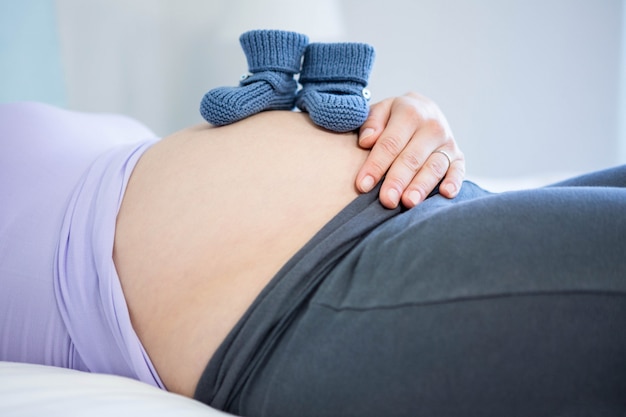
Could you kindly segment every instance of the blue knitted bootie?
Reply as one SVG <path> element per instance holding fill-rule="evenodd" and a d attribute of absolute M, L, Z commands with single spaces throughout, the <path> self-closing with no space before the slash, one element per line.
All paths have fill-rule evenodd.
<path fill-rule="evenodd" d="M 238 87 L 221 87 L 211 90 L 204 95 L 200 107 L 200 113 L 207 122 L 217 126 L 229 124 L 265 110 L 277 109 L 290 110 L 294 108 L 297 85 L 293 75 L 300 71 L 302 56 L 308 42 L 308 37 L 302 34 L 278 30 L 256 30 L 243 33 L 239 39 L 247 60 L 250 75 L 243 76 Z"/>
<path fill-rule="evenodd" d="M 299 109 L 308 113 L 315 124 L 330 130 L 338 132 L 348 132 L 359 128 L 368 118 L 370 93 L 366 88 L 374 60 L 375 52 L 372 46 L 361 43 L 312 43 L 305 49 L 302 69 L 299 79 L 302 89 L 297 93 L 296 104 Z"/>

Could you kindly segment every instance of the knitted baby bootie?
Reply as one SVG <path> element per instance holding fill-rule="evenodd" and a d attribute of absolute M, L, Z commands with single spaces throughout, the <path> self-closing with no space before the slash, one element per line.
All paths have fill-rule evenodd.
<path fill-rule="evenodd" d="M 361 43 L 312 43 L 305 50 L 302 70 L 299 78 L 302 88 L 298 93 L 296 99 L 296 104 L 299 109 L 308 113 L 315 124 L 330 130 L 338 132 L 348 132 L 358 128 L 366 121 L 369 111 L 369 103 L 370 93 L 366 88 L 374 60 L 375 52 L 372 46 Z"/>
<path fill-rule="evenodd" d="M 278 30 L 256 30 L 243 33 L 240 38 L 240 43 L 245 54 L 251 75 L 243 76 L 238 87 L 221 87 L 211 90 L 204 95 L 200 107 L 200 113 L 207 122 L 219 126 L 229 124 L 265 110 L 277 109 L 290 110 L 294 108 L 297 85 L 293 75 L 300 71 L 302 56 L 308 42 L 308 37 L 302 34 Z"/>

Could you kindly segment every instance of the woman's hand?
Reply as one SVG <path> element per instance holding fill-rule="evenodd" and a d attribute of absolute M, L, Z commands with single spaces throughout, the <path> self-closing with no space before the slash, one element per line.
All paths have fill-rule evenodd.
<path fill-rule="evenodd" d="M 455 141 L 445 116 L 434 102 L 425 97 L 415 93 L 409 93 L 403 96 L 384 100 L 371 106 L 369 117 L 360 129 L 359 138 L 359 146 L 372 150 L 357 175 L 356 182 L 357 189 L 362 192 L 369 192 L 386 173 L 380 192 L 380 201 L 386 208 L 396 208 L 401 201 L 404 206 L 411 208 L 423 201 L 440 182 L 439 193 L 448 198 L 454 198 L 460 190 L 465 173 L 465 159 Z"/>

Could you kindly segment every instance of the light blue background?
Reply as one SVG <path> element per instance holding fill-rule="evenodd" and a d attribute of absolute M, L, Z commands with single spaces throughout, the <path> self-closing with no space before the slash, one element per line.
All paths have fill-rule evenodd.
<path fill-rule="evenodd" d="M 62 68 L 54 1 L 50 0 L 22 1 L 4 0 L 0 2 L 0 51 L 1 55 L 0 68 L 0 102 L 28 100 L 42 101 L 61 106 L 66 105 L 65 86 Z"/>

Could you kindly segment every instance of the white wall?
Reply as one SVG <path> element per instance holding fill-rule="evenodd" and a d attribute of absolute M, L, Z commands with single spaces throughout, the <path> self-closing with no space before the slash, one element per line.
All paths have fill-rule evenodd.
<path fill-rule="evenodd" d="M 480 176 L 503 176 L 584 171 L 626 162 L 626 28 L 626 0 L 318 0 L 314 3 L 285 0 L 55 0 L 64 77 L 62 85 L 67 106 L 78 110 L 122 112 L 138 118 L 162 135 L 200 121 L 197 104 L 206 90 L 219 85 L 234 85 L 247 67 L 237 39 L 239 32 L 258 27 L 271 27 L 302 31 L 316 41 L 365 41 L 377 47 L 377 58 L 370 84 L 375 100 L 413 90 L 424 93 L 437 101 L 449 118 L 457 138 L 467 156 L 469 173 Z M 22 48 L 23 54 L 40 54 L 36 48 Z M 30 6 L 46 0 L 27 0 Z M 4 14 L 0 21 L 16 17 Z"/>
<path fill-rule="evenodd" d="M 296 30 L 309 34 L 316 31 L 324 40 L 341 39 L 343 32 L 339 3 L 332 0 L 317 0 L 308 7 L 294 8 L 292 0 L 131 0 L 56 0 L 63 60 L 65 67 L 69 107 L 90 111 L 113 111 L 128 114 L 141 120 L 161 135 L 201 121 L 198 111 L 200 100 L 208 89 L 221 85 L 236 85 L 247 67 L 238 39 L 241 32 L 260 27 Z M 263 7 L 267 3 L 272 7 Z"/>
<path fill-rule="evenodd" d="M 491 0 L 436 0 L 404 1 L 348 0 L 343 2 L 348 34 L 375 43 L 380 53 L 372 82 L 374 92 L 397 94 L 409 88 L 423 92 L 436 100 L 448 116 L 458 140 L 467 154 L 469 171 L 481 175 L 519 175 L 534 171 L 572 172 L 598 168 L 619 162 L 619 104 L 620 56 L 624 56 L 626 47 L 620 43 L 624 0 L 531 0 L 513 1 Z"/>

